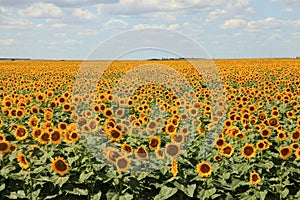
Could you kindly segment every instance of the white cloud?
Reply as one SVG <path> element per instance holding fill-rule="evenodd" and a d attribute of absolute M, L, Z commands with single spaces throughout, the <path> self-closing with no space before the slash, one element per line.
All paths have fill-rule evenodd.
<path fill-rule="evenodd" d="M 243 26 L 247 23 L 244 20 L 240 19 L 229 19 L 231 20 L 227 20 L 221 25 L 220 26 L 221 29 L 235 29 Z"/>
<path fill-rule="evenodd" d="M 168 12 L 181 11 L 185 10 L 188 13 L 192 11 L 206 10 L 215 8 L 219 6 L 225 5 L 227 1 L 219 0 L 175 0 L 167 1 L 151 0 L 153 1 L 145 0 L 121 0 L 117 3 L 113 4 L 101 4 L 97 6 L 99 14 L 105 14 L 128 15 L 140 15 L 148 13 L 161 12 Z"/>
<path fill-rule="evenodd" d="M 5 39 L 1 40 L 0 38 L 0 44 L 3 45 L 11 45 L 15 43 L 15 40 L 13 39 Z"/>
<path fill-rule="evenodd" d="M 298 0 L 271 0 L 274 2 L 278 2 L 290 5 L 300 5 L 300 1 Z"/>
<path fill-rule="evenodd" d="M 95 18 L 96 17 L 95 14 L 85 9 L 79 8 L 75 8 L 74 10 L 73 8 L 72 14 L 73 16 L 78 18 L 79 20 L 84 21 L 89 21 Z"/>
<path fill-rule="evenodd" d="M 96 30 L 88 29 L 84 29 L 84 30 L 77 33 L 78 36 L 94 36 L 98 34 L 99 32 Z"/>
<path fill-rule="evenodd" d="M 19 14 L 24 17 L 41 18 L 56 18 L 61 17 L 63 13 L 62 9 L 50 3 L 46 3 L 40 2 L 31 5 L 28 7 L 24 9 L 19 10 Z"/>
<path fill-rule="evenodd" d="M 288 13 L 293 12 L 293 8 L 287 7 L 289 8 L 284 8 L 283 11 L 286 12 L 290 12 Z"/>
<path fill-rule="evenodd" d="M 216 9 L 214 10 L 210 12 L 209 12 L 208 16 L 206 20 L 206 23 L 208 23 L 220 18 L 224 17 L 227 13 L 227 11 L 223 9 Z"/>
<path fill-rule="evenodd" d="M 300 39 L 300 32 L 296 32 L 292 34 L 293 37 L 297 39 Z"/>
<path fill-rule="evenodd" d="M 66 34 L 64 33 L 55 33 L 54 36 L 57 37 L 66 37 Z"/>
<path fill-rule="evenodd" d="M 137 29 L 152 28 L 165 28 L 165 25 L 161 24 L 138 24 L 134 25 L 133 29 Z"/>
<path fill-rule="evenodd" d="M 65 39 L 63 43 L 66 44 L 71 45 L 76 44 L 80 44 L 83 42 L 73 39 L 67 39 L 66 41 Z"/>
<path fill-rule="evenodd" d="M 128 23 L 124 21 L 119 19 L 112 18 L 110 19 L 106 22 L 104 24 L 105 28 L 126 28 L 128 24 L 126 24 Z"/>
<path fill-rule="evenodd" d="M 179 28 L 181 26 L 178 24 L 172 24 L 168 26 L 168 29 L 171 30 L 175 30 Z"/>
<path fill-rule="evenodd" d="M 68 26 L 68 24 L 62 23 L 54 23 L 56 24 L 52 24 L 51 27 L 54 28 L 64 28 Z"/>

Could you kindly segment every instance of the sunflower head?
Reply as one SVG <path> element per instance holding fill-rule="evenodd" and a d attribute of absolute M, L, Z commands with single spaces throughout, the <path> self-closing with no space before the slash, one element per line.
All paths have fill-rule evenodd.
<path fill-rule="evenodd" d="M 118 157 L 116 160 L 117 171 L 118 170 L 120 172 L 128 170 L 130 166 L 130 160 L 126 157 L 122 156 L 124 157 Z"/>
<path fill-rule="evenodd" d="M 255 156 L 256 150 L 253 144 L 246 144 L 242 149 L 242 156 L 245 158 L 249 159 Z"/>
<path fill-rule="evenodd" d="M 279 149 L 279 153 L 280 157 L 281 158 L 285 160 L 289 158 L 292 154 L 292 150 L 291 147 L 287 146 L 288 147 L 282 147 Z"/>
<path fill-rule="evenodd" d="M 30 168 L 29 167 L 29 163 L 25 155 L 21 152 L 20 151 L 17 155 L 17 159 L 20 167 L 24 169 Z"/>
<path fill-rule="evenodd" d="M 68 173 L 70 169 L 68 164 L 63 158 L 59 157 L 56 158 L 56 159 L 52 161 L 51 166 L 52 170 L 56 173 L 62 176 L 63 176 Z"/>
<path fill-rule="evenodd" d="M 197 172 L 199 176 L 201 176 L 205 177 L 210 176 L 212 172 L 212 168 L 211 164 L 208 163 L 204 161 L 200 163 L 199 163 L 196 168 L 197 168 Z"/>
<path fill-rule="evenodd" d="M 250 175 L 250 183 L 256 185 L 261 182 L 261 178 L 259 174 L 255 172 L 252 172 Z"/>

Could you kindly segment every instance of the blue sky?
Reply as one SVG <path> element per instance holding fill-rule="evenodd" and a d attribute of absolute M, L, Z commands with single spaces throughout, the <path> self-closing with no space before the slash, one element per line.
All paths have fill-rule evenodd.
<path fill-rule="evenodd" d="M 30 0 L 0 0 L 0 57 L 20 57 L 54 59 L 86 59 L 99 44 L 127 31 L 138 30 L 151 27 L 160 28 L 182 34 L 200 44 L 212 58 L 244 58 L 267 57 L 293 57 L 300 56 L 300 0 L 177 0 L 163 1 L 153 0 L 149 1 L 141 0 L 63 0 L 59 1 L 51 0 L 36 1 Z M 135 59 L 139 57 L 144 58 L 153 56 L 146 51 L 131 57 Z M 118 43 L 106 50 L 107 55 L 113 51 L 126 43 Z M 189 50 L 185 50 L 189 56 Z"/>

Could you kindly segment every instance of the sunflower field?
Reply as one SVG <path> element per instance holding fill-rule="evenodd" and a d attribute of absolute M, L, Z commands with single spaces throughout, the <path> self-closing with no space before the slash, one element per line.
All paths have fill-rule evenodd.
<path fill-rule="evenodd" d="M 202 62 L 203 69 L 200 74 L 189 62 L 182 60 L 144 61 L 117 61 L 101 64 L 109 66 L 98 76 L 92 62 L 74 61 L 0 61 L 0 199 L 93 199 L 123 200 L 138 199 L 185 199 L 300 199 L 300 59 L 242 59 L 240 60 L 213 60 L 220 74 L 219 80 Z M 159 66 L 159 71 L 152 71 L 148 64 Z M 88 63 L 91 67 L 82 71 L 81 66 Z M 213 82 L 218 88 L 210 88 L 208 81 Z M 139 67 L 139 75 L 133 72 Z"/>

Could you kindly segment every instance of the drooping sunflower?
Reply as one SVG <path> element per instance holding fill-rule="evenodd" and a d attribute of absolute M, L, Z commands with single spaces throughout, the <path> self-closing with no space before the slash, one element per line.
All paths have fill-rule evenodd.
<path fill-rule="evenodd" d="M 287 147 L 289 146 L 285 147 L 281 147 L 279 150 L 279 152 L 280 158 L 281 158 L 285 160 L 289 158 L 292 154 L 292 150 L 291 147 Z"/>
<path fill-rule="evenodd" d="M 204 161 L 198 164 L 197 165 L 197 173 L 201 176 L 205 177 L 210 176 L 212 172 L 212 168 L 211 164 L 208 163 Z"/>
<path fill-rule="evenodd" d="M 26 128 L 27 127 L 21 126 L 23 125 L 18 125 L 14 134 L 15 138 L 20 141 L 21 140 L 25 140 L 28 136 L 28 132 Z"/>
<path fill-rule="evenodd" d="M 249 159 L 255 156 L 256 152 L 256 150 L 253 144 L 246 144 L 242 149 L 242 156 L 245 158 Z"/>
<path fill-rule="evenodd" d="M 0 141 L 0 154 L 2 154 L 8 152 L 10 148 L 10 143 L 7 141 L 4 140 Z"/>
<path fill-rule="evenodd" d="M 171 156 L 173 158 L 177 157 L 181 153 L 180 144 L 176 143 L 167 143 L 166 146 L 166 154 Z"/>
<path fill-rule="evenodd" d="M 135 151 L 135 155 L 138 159 L 143 160 L 147 160 L 148 158 L 148 153 L 145 147 L 143 146 L 142 146 L 138 147 L 139 148 Z"/>
<path fill-rule="evenodd" d="M 295 152 L 296 159 L 300 160 L 300 149 L 298 148 Z"/>
<path fill-rule="evenodd" d="M 173 176 L 173 177 L 177 176 L 178 172 L 178 164 L 176 160 L 172 160 L 171 163 L 171 172 Z"/>
<path fill-rule="evenodd" d="M 149 147 L 151 150 L 155 150 L 159 148 L 161 143 L 161 141 L 159 137 L 155 136 L 151 136 L 150 139 L 149 143 Z"/>
<path fill-rule="evenodd" d="M 26 157 L 22 152 L 19 152 L 17 155 L 17 157 L 18 163 L 21 168 L 25 169 L 29 168 L 29 162 Z"/>
<path fill-rule="evenodd" d="M 62 158 L 61 157 L 57 157 L 56 159 L 52 161 L 51 166 L 52 170 L 56 173 L 62 176 L 63 176 L 69 172 L 70 168 L 69 169 L 69 164 Z"/>
<path fill-rule="evenodd" d="M 256 172 L 251 172 L 250 177 L 250 183 L 255 185 L 261 182 L 261 178 L 259 174 Z"/>
<path fill-rule="evenodd" d="M 233 145 L 227 144 L 226 145 L 225 144 L 221 150 L 222 155 L 226 157 L 231 157 L 234 152 L 234 148 L 231 146 Z"/>
<path fill-rule="evenodd" d="M 128 170 L 130 166 L 130 161 L 127 157 L 123 156 L 122 157 L 118 157 L 116 160 L 117 171 L 118 170 L 120 172 Z"/>

